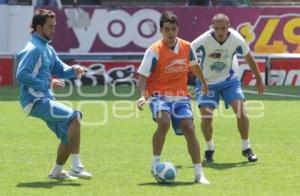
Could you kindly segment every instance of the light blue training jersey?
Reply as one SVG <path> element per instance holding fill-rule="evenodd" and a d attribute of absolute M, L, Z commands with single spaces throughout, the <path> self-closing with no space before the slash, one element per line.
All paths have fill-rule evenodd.
<path fill-rule="evenodd" d="M 51 99 L 54 99 L 53 94 L 50 88 L 51 77 L 53 76 L 59 78 L 72 78 L 77 76 L 73 68 L 69 66 L 60 60 L 52 46 L 48 45 L 50 41 L 44 38 L 38 33 L 34 32 L 30 41 L 26 44 L 25 48 L 18 53 L 17 56 L 18 69 L 17 70 L 16 77 L 19 83 L 20 87 L 20 102 L 26 114 L 29 114 L 34 103 L 36 101 L 44 97 Z"/>

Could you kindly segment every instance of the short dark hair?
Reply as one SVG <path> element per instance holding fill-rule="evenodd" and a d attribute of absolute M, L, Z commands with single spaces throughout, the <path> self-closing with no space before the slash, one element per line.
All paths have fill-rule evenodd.
<path fill-rule="evenodd" d="M 176 15 L 171 11 L 166 11 L 161 15 L 160 20 L 160 28 L 162 28 L 164 23 L 169 22 L 176 24 L 178 27 L 178 19 Z"/>
<path fill-rule="evenodd" d="M 37 25 L 39 25 L 43 26 L 46 22 L 47 18 L 55 18 L 55 13 L 53 11 L 45 9 L 40 9 L 36 11 L 34 16 L 33 16 L 31 25 L 32 31 L 32 33 L 36 31 Z"/>

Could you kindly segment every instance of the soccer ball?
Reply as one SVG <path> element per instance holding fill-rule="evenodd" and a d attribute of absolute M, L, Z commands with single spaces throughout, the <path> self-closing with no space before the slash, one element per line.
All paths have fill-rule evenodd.
<path fill-rule="evenodd" d="M 174 181 L 176 177 L 176 170 L 173 164 L 169 162 L 159 162 L 161 163 L 157 164 L 154 170 L 154 174 L 155 178 L 158 183 L 170 183 L 174 182 Z"/>

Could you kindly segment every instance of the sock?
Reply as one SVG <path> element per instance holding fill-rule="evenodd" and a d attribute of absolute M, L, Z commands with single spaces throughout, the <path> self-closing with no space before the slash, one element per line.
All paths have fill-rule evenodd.
<path fill-rule="evenodd" d="M 79 167 L 83 167 L 83 164 L 81 163 L 80 154 L 71 154 L 72 163 L 72 167 L 75 168 Z"/>
<path fill-rule="evenodd" d="M 52 170 L 51 173 L 60 174 L 62 171 L 63 165 L 58 165 L 56 162 L 55 165 L 54 165 Z"/>
<path fill-rule="evenodd" d="M 245 140 L 242 139 L 242 150 L 246 150 L 246 149 L 250 148 L 250 143 L 249 139 Z"/>
<path fill-rule="evenodd" d="M 152 162 L 152 169 L 154 169 L 154 166 L 158 164 L 160 161 L 160 155 L 153 155 Z"/>
<path fill-rule="evenodd" d="M 206 141 L 206 150 L 210 150 L 211 151 L 215 149 L 214 144 L 212 138 L 210 141 Z"/>
<path fill-rule="evenodd" d="M 198 164 L 194 164 L 195 177 L 196 176 L 201 176 L 202 174 L 202 164 L 200 163 L 196 163 Z"/>

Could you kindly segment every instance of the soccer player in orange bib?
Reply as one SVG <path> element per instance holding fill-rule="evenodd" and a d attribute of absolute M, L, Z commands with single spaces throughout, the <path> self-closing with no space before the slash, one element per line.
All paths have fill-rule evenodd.
<path fill-rule="evenodd" d="M 203 94 L 207 94 L 208 88 L 201 69 L 198 65 L 197 59 L 195 53 L 191 48 L 190 43 L 177 37 L 178 31 L 178 20 L 176 15 L 169 11 L 165 11 L 161 16 L 160 21 L 160 30 L 162 34 L 162 38 L 147 49 L 138 71 L 140 77 L 138 86 L 141 93 L 141 96 L 137 103 L 138 108 L 142 110 L 146 100 L 149 100 L 153 119 L 157 124 L 157 129 L 153 136 L 153 158 L 151 166 L 151 172 L 154 173 L 155 166 L 160 162 L 160 156 L 164 144 L 165 138 L 171 123 L 176 135 L 184 135 L 186 139 L 189 152 L 193 162 L 195 171 L 195 182 L 202 184 L 210 184 L 203 174 L 200 155 L 200 148 L 199 143 L 196 137 L 191 107 L 190 98 L 187 85 L 189 68 L 203 84 L 201 90 Z"/>

